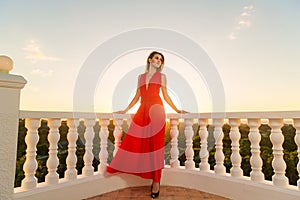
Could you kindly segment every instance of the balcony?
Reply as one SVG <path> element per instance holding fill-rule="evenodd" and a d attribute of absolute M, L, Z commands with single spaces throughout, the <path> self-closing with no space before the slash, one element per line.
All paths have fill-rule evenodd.
<path fill-rule="evenodd" d="M 108 164 L 108 157 L 116 151 L 120 143 L 123 129 L 122 125 L 124 121 L 130 124 L 131 115 L 117 115 L 110 113 L 84 113 L 62 112 L 19 111 L 19 92 L 26 82 L 22 77 L 8 74 L 0 74 L 0 92 L 1 96 L 0 115 L 0 126 L 2 142 L 0 149 L 0 199 L 30 200 L 39 199 L 84 199 L 126 188 L 150 185 L 150 181 L 133 176 L 124 174 L 110 176 L 105 173 L 105 168 Z M 300 199 L 300 181 L 298 176 L 297 185 L 290 185 L 288 179 L 285 175 L 287 165 L 283 157 L 284 153 L 283 145 L 284 137 L 281 128 L 284 124 L 292 124 L 296 130 L 295 139 L 298 150 L 298 158 L 300 158 L 300 111 L 277 112 L 245 112 L 223 113 L 194 113 L 182 115 L 174 114 L 168 114 L 167 119 L 170 126 L 170 135 L 169 152 L 170 158 L 166 163 L 161 182 L 162 187 L 173 186 L 187 188 L 209 193 L 231 199 Z M 48 173 L 45 178 L 45 182 L 38 183 L 35 176 L 37 169 L 36 147 L 39 139 L 38 130 L 41 120 L 47 120 L 49 129 L 48 139 L 49 143 L 49 156 L 46 164 Z M 25 140 L 27 146 L 26 153 L 26 160 L 23 168 L 25 175 L 20 187 L 13 188 L 15 170 L 18 124 L 18 119 L 25 119 L 25 126 L 28 130 Z M 271 180 L 266 180 L 262 171 L 263 165 L 260 146 L 261 136 L 259 128 L 263 124 L 268 124 L 271 130 L 270 139 L 273 147 L 272 156 L 272 166 L 274 174 Z M 66 161 L 67 168 L 63 178 L 59 178 L 57 168 L 59 164 L 58 153 L 59 127 L 65 119 L 69 128 L 67 139 L 68 143 L 68 155 Z M 249 136 L 251 157 L 250 158 L 251 171 L 249 176 L 244 176 L 241 166 L 242 162 L 240 151 L 241 134 L 238 127 L 242 124 L 247 124 L 250 129 Z M 82 120 L 86 128 L 84 135 L 85 143 L 84 166 L 80 175 L 76 169 L 77 158 L 76 153 L 78 134 L 77 128 Z M 230 159 L 232 166 L 229 172 L 226 172 L 223 141 L 224 133 L 222 128 L 225 123 L 230 125 L 231 154 Z M 179 122 L 184 125 L 185 148 L 184 152 L 186 159 L 182 167 L 179 160 L 180 153 L 178 144 Z M 98 134 L 100 141 L 99 164 L 95 173 L 92 163 L 94 158 L 93 149 L 93 138 Z M 211 134 L 213 136 L 215 152 L 214 156 L 215 164 L 211 170 L 209 160 L 208 138 Z M 200 163 L 196 168 L 194 157 L 193 138 L 197 134 L 200 139 L 199 151 Z M 108 149 L 109 142 L 108 138 L 110 121 L 113 121 L 115 127 L 113 131 L 114 141 L 114 147 L 113 152 Z M 101 127 L 100 132 L 95 134 L 93 128 L 96 122 Z M 212 134 L 208 128 L 208 124 L 214 127 Z M 195 124 L 199 127 L 197 133 L 193 128 Z M 300 165 L 298 160 L 297 171 L 300 172 Z"/>

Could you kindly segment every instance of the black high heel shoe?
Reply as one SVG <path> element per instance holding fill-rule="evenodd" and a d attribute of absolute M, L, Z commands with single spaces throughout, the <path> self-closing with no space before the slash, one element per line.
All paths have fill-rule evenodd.
<path fill-rule="evenodd" d="M 152 193 L 153 183 L 151 186 L 151 196 L 153 199 L 158 197 L 160 192 L 158 189 L 158 192 L 154 193 L 153 191 Z M 160 187 L 160 181 L 159 183 L 159 189 Z"/>

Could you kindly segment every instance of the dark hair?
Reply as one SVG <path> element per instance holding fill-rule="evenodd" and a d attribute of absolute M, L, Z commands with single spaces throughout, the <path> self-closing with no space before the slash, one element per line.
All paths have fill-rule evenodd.
<path fill-rule="evenodd" d="M 144 71 L 148 72 L 150 67 L 149 57 L 150 58 L 152 59 L 156 53 L 157 54 L 160 55 L 162 57 L 162 61 L 161 66 L 156 70 L 159 72 L 161 72 L 164 66 L 164 57 L 162 53 L 155 51 L 154 51 L 150 53 L 147 59 L 146 66 L 146 70 Z"/>

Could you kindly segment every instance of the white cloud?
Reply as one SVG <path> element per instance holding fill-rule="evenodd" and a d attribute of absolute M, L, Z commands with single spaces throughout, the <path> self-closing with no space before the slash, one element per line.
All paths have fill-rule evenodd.
<path fill-rule="evenodd" d="M 251 26 L 251 22 L 250 21 L 246 21 L 242 20 L 241 21 L 240 20 L 238 24 L 243 27 L 250 27 Z"/>
<path fill-rule="evenodd" d="M 237 36 L 239 32 L 243 29 L 246 29 L 251 27 L 251 18 L 253 14 L 254 10 L 254 5 L 247 5 L 249 6 L 244 6 L 241 13 L 238 18 L 237 23 L 234 28 L 234 32 L 233 30 L 228 36 L 229 41 L 230 40 L 234 40 L 237 39 Z"/>
<path fill-rule="evenodd" d="M 251 15 L 247 12 L 244 12 L 240 15 L 244 17 L 245 16 L 249 16 Z"/>
<path fill-rule="evenodd" d="M 248 5 L 250 6 L 246 6 L 242 9 L 247 10 L 253 10 L 254 8 L 254 6 L 252 5 Z"/>
<path fill-rule="evenodd" d="M 53 74 L 53 70 L 47 70 L 47 71 L 40 69 L 37 68 L 37 69 L 32 70 L 31 73 L 33 75 L 37 75 L 43 77 L 51 77 Z"/>
<path fill-rule="evenodd" d="M 27 59 L 31 61 L 29 62 L 36 63 L 40 61 L 57 61 L 61 60 L 60 58 L 49 56 L 45 55 L 45 54 L 40 48 L 38 44 L 33 40 L 31 40 L 29 44 L 25 47 L 22 49 L 24 50 L 26 55 L 25 54 L 25 59 Z"/>
<path fill-rule="evenodd" d="M 235 40 L 237 37 L 235 33 L 233 32 L 231 32 L 229 36 L 230 41 L 231 40 Z"/>

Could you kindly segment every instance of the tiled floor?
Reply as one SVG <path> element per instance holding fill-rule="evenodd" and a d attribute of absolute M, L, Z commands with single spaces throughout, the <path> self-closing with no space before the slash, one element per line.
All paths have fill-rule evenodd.
<path fill-rule="evenodd" d="M 161 186 L 160 191 L 160 196 L 156 199 L 165 200 L 199 200 L 203 199 L 208 200 L 229 200 L 226 198 L 207 193 L 191 189 L 187 189 L 182 187 Z M 94 197 L 87 199 L 88 200 L 123 200 L 127 199 L 140 200 L 147 200 L 151 199 L 150 194 L 150 187 L 146 186 L 141 186 L 143 187 L 133 187 L 120 190 L 104 194 Z"/>

